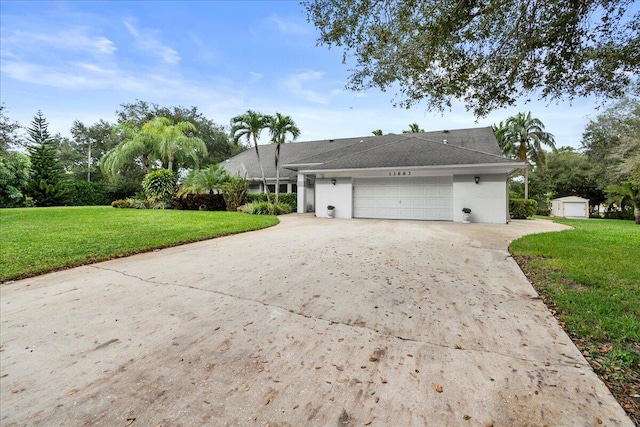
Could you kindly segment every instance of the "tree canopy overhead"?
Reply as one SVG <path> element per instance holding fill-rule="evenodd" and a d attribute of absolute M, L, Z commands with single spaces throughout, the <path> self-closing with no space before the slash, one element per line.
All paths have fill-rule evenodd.
<path fill-rule="evenodd" d="M 452 99 L 460 99 L 477 116 L 484 116 L 494 109 L 514 104 L 519 98 L 527 98 L 536 93 L 546 100 L 570 99 L 591 95 L 603 98 L 619 98 L 638 78 L 640 67 L 640 12 L 632 0 L 584 0 L 579 2 L 560 0 L 464 0 L 452 1 L 426 0 L 303 0 L 308 18 L 320 31 L 319 44 L 344 47 L 344 62 L 351 56 L 356 63 L 347 86 L 354 91 L 375 87 L 385 90 L 397 83 L 400 91 L 397 102 L 400 106 L 407 107 L 425 99 L 428 109 L 443 109 L 451 105 Z"/>

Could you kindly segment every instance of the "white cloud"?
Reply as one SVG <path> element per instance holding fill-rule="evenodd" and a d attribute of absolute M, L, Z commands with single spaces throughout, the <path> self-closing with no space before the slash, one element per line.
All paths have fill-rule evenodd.
<path fill-rule="evenodd" d="M 264 75 L 256 72 L 251 71 L 249 72 L 251 76 L 249 83 L 252 84 L 262 79 L 263 76 Z"/>
<path fill-rule="evenodd" d="M 91 30 L 84 27 L 72 27 L 50 33 L 21 31 L 22 30 L 8 31 L 6 36 L 3 36 L 3 55 L 6 47 L 16 56 L 16 49 L 21 50 L 42 50 L 43 48 L 64 51 L 85 51 L 93 54 L 112 55 L 117 49 L 114 43 L 107 38 L 91 34 Z"/>
<path fill-rule="evenodd" d="M 177 64 L 181 59 L 177 51 L 161 42 L 157 37 L 156 31 L 140 30 L 129 20 L 125 20 L 123 23 L 131 35 L 134 36 L 136 47 L 141 50 L 151 55 L 160 57 L 163 62 L 170 64 Z"/>
<path fill-rule="evenodd" d="M 84 62 L 71 62 L 71 65 L 75 66 L 89 72 L 95 73 L 103 75 L 114 75 L 117 71 L 113 69 L 107 69 L 95 64 Z"/>
<path fill-rule="evenodd" d="M 208 62 L 212 62 L 218 59 L 218 53 L 210 47 L 210 45 L 205 43 L 202 39 L 192 32 L 187 32 L 188 36 L 197 49 L 196 56 L 202 60 Z"/>
<path fill-rule="evenodd" d="M 275 24 L 279 31 L 284 34 L 298 35 L 305 34 L 309 33 L 309 28 L 301 24 L 299 19 L 291 19 L 284 17 L 282 17 L 274 13 L 268 18 L 268 22 Z"/>
<path fill-rule="evenodd" d="M 316 82 L 321 80 L 325 74 L 324 72 L 314 71 L 305 71 L 300 73 L 294 74 L 287 77 L 281 82 L 282 86 L 292 93 L 294 95 L 308 101 L 320 104 L 328 104 L 330 100 L 331 96 L 326 94 L 322 94 L 315 90 L 302 87 L 305 86 L 310 82 Z"/>

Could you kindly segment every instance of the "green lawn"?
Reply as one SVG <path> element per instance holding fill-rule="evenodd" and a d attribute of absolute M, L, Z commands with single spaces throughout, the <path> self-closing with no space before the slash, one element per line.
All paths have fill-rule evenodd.
<path fill-rule="evenodd" d="M 268 227 L 279 223 L 276 217 L 229 212 L 117 209 L 110 207 L 56 207 L 49 208 L 0 209 L 0 282 L 34 275 L 66 267 L 75 266 L 170 246 Z"/>
<path fill-rule="evenodd" d="M 640 399 L 629 396 L 640 394 L 640 227 L 632 221 L 612 220 L 582 220 L 554 219 L 559 223 L 571 225 L 574 229 L 556 233 L 549 233 L 526 236 L 513 242 L 510 246 L 510 251 L 550 308 L 554 310 L 566 329 L 596 370 L 620 400 L 632 417 L 640 417 Z"/>

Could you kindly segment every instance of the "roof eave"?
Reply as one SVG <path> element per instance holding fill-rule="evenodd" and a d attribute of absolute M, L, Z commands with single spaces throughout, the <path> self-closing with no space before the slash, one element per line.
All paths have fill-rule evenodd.
<path fill-rule="evenodd" d="M 386 171 L 394 171 L 400 169 L 407 171 L 428 170 L 465 169 L 503 169 L 505 173 L 509 174 L 518 169 L 526 167 L 526 163 L 522 162 L 510 162 L 508 163 L 493 163 L 473 164 L 451 165 L 414 166 L 385 167 L 363 168 L 324 169 L 314 169 L 298 170 L 299 173 L 311 174 L 316 173 L 340 173 L 356 171 L 361 172 Z"/>

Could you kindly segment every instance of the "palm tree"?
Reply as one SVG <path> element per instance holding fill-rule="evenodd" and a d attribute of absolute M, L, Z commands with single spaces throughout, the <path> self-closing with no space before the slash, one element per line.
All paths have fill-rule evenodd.
<path fill-rule="evenodd" d="M 276 190 L 275 201 L 276 205 L 279 201 L 279 178 L 280 174 L 279 167 L 280 145 L 285 143 L 287 134 L 291 134 L 291 141 L 296 140 L 300 135 L 300 131 L 293 120 L 290 116 L 284 116 L 276 111 L 275 116 L 268 116 L 266 126 L 269 130 L 272 142 L 276 144 L 275 157 L 276 179 Z"/>
<path fill-rule="evenodd" d="M 103 172 L 109 177 L 113 177 L 129 163 L 140 162 L 147 171 L 147 173 L 151 172 L 151 168 L 154 154 L 154 148 L 149 140 L 144 140 L 138 137 L 139 129 L 133 125 L 128 123 L 122 123 L 115 128 L 113 132 L 114 137 L 123 140 L 119 144 L 105 154 L 101 160 L 100 167 Z"/>
<path fill-rule="evenodd" d="M 164 117 L 158 117 L 144 124 L 138 136 L 143 140 L 149 141 L 149 144 L 153 146 L 155 154 L 163 163 L 168 165 L 167 170 L 173 170 L 173 165 L 176 160 L 191 160 L 197 167 L 199 158 L 207 155 L 207 149 L 205 143 L 199 138 L 192 136 L 197 132 L 197 128 L 191 123 L 187 121 L 183 121 L 173 125 L 171 121 Z"/>
<path fill-rule="evenodd" d="M 206 168 L 198 170 L 191 170 L 186 177 L 178 194 L 179 197 L 183 197 L 189 194 L 201 194 L 206 193 L 213 194 L 214 191 L 220 191 L 224 183 L 228 181 L 229 177 L 228 172 L 219 164 L 212 164 Z"/>
<path fill-rule="evenodd" d="M 257 140 L 259 137 L 262 130 L 266 128 L 266 118 L 263 114 L 255 112 L 251 110 L 247 110 L 245 114 L 236 116 L 231 119 L 231 134 L 234 141 L 236 143 L 244 136 L 250 145 L 252 138 L 253 141 L 257 157 L 261 170 L 263 183 L 269 204 L 271 204 L 271 200 L 264 172 L 263 166 L 261 162 Z"/>
<path fill-rule="evenodd" d="M 372 134 L 376 136 L 381 136 L 383 135 L 383 131 L 380 129 L 379 129 L 372 131 Z"/>
<path fill-rule="evenodd" d="M 625 182 L 620 184 L 611 185 L 604 190 L 610 195 L 609 203 L 617 203 L 619 208 L 623 208 L 628 205 L 631 205 L 634 209 L 635 222 L 640 225 L 640 186 L 636 186 L 629 182 Z"/>
<path fill-rule="evenodd" d="M 495 124 L 491 126 L 495 137 L 505 157 L 513 159 L 517 158 L 516 157 L 515 146 L 512 142 L 505 139 L 505 135 L 507 131 L 507 127 L 502 120 L 497 125 Z"/>
<path fill-rule="evenodd" d="M 416 123 L 411 123 L 408 130 L 403 130 L 402 133 L 413 133 L 424 132 L 424 129 L 421 129 L 419 125 Z"/>
<path fill-rule="evenodd" d="M 139 129 L 130 124 L 125 123 L 118 126 L 116 131 L 124 140 L 104 156 L 101 163 L 102 170 L 112 177 L 127 164 L 139 160 L 149 173 L 155 161 L 159 160 L 166 165 L 168 170 L 173 170 L 175 160 L 189 160 L 197 166 L 199 158 L 207 155 L 206 144 L 199 138 L 192 136 L 196 131 L 195 126 L 189 122 L 180 122 L 173 125 L 169 119 L 162 117 L 158 117 L 146 123 Z"/>
<path fill-rule="evenodd" d="M 538 119 L 532 117 L 530 112 L 526 113 L 518 113 L 516 116 L 510 117 L 505 121 L 504 128 L 500 135 L 502 139 L 501 147 L 506 154 L 511 152 L 515 154 L 515 158 L 523 162 L 527 162 L 530 158 L 537 166 L 542 167 L 546 164 L 546 158 L 542 145 L 546 145 L 555 151 L 555 140 L 553 135 L 545 131 L 545 125 Z M 525 199 L 528 199 L 528 166 L 525 169 Z"/>

